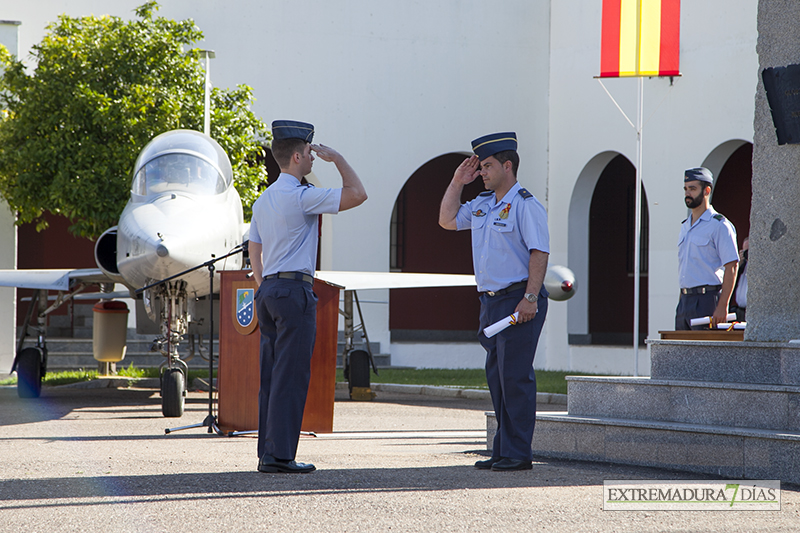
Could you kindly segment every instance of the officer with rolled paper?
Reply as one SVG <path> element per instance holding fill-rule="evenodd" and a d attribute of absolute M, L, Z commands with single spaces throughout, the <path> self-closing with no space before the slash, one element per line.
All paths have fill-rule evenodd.
<path fill-rule="evenodd" d="M 439 225 L 448 230 L 472 230 L 473 264 L 481 303 L 479 340 L 487 352 L 486 373 L 498 427 L 494 440 L 492 458 L 474 463 L 476 468 L 496 471 L 528 470 L 533 466 L 531 446 L 536 416 L 536 384 L 533 362 L 537 345 L 547 312 L 548 294 L 543 285 L 549 254 L 549 237 L 546 211 L 540 202 L 517 182 L 516 174 L 519 163 L 516 133 L 502 132 L 481 137 L 472 142 L 474 155 L 463 162 L 456 170 L 441 203 Z M 487 191 L 471 201 L 461 205 L 460 199 L 464 186 L 481 176 Z M 518 313 L 517 323 L 489 338 L 483 332 L 484 328 L 514 313 Z"/>
<path fill-rule="evenodd" d="M 255 298 L 261 336 L 260 353 L 259 425 L 258 438 L 259 471 L 269 473 L 306 473 L 315 470 L 314 464 L 296 462 L 295 458 L 310 378 L 310 363 L 315 343 L 317 298 L 313 291 L 320 214 L 334 214 L 358 206 L 366 200 L 367 196 L 359 177 L 342 155 L 328 146 L 312 144 L 314 125 L 302 122 L 281 120 L 272 122 L 272 153 L 282 173 L 253 204 L 249 252 L 255 280 L 259 286 Z M 342 178 L 342 188 L 317 188 L 301 181 L 312 169 L 315 154 L 324 161 L 334 163 Z"/>
<path fill-rule="evenodd" d="M 736 229 L 722 214 L 715 211 L 710 202 L 713 182 L 713 175 L 707 168 L 699 167 L 687 169 L 684 173 L 685 202 L 692 214 L 682 222 L 678 243 L 680 296 L 676 311 L 675 330 L 705 329 L 709 326 L 691 326 L 691 320 L 702 317 L 710 317 L 711 328 L 727 320 L 728 308 L 736 278 L 739 257 L 737 247 Z"/>

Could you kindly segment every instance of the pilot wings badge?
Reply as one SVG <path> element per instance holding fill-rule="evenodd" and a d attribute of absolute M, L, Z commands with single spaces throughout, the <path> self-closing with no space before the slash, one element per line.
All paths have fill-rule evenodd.
<path fill-rule="evenodd" d="M 254 290 L 249 288 L 245 289 L 237 289 L 236 294 L 236 321 L 241 327 L 246 328 L 252 324 L 254 317 Z"/>

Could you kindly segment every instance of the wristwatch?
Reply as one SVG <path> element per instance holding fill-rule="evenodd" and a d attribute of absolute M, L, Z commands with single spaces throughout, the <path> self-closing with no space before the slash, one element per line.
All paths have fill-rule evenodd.
<path fill-rule="evenodd" d="M 532 303 L 536 302 L 538 298 L 536 294 L 534 293 L 524 293 L 524 298 L 528 301 Z"/>

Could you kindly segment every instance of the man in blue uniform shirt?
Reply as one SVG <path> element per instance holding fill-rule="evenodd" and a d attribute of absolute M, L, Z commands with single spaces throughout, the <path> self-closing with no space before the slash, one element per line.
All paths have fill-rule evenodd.
<path fill-rule="evenodd" d="M 358 206 L 368 198 L 363 186 L 354 170 L 338 152 L 326 146 L 311 144 L 315 130 L 311 124 L 293 121 L 273 121 L 272 153 L 281 170 L 280 177 L 253 203 L 249 251 L 254 277 L 259 286 L 255 297 L 261 335 L 258 450 L 259 462 L 258 471 L 270 473 L 306 473 L 315 470 L 314 464 L 298 463 L 295 459 L 310 376 L 310 363 L 315 341 L 317 298 L 312 289 L 316 262 L 320 213 L 334 214 Z M 319 189 L 300 182 L 312 169 L 315 152 L 322 160 L 334 163 L 342 178 L 342 189 Z"/>
<path fill-rule="evenodd" d="M 472 142 L 474 155 L 463 162 L 457 169 L 441 203 L 439 223 L 445 230 L 472 230 L 473 265 L 481 301 L 479 340 L 487 352 L 486 373 L 498 427 L 494 440 L 492 458 L 474 463 L 477 468 L 498 471 L 526 470 L 532 467 L 531 447 L 536 415 L 536 384 L 533 363 L 536 349 L 547 311 L 547 292 L 543 285 L 549 254 L 549 237 L 546 212 L 541 203 L 518 183 L 516 177 L 519 162 L 515 132 L 505 132 L 484 136 Z M 519 312 L 517 324 L 488 339 L 483 333 L 484 328 L 514 313 Z M 487 190 L 465 205 L 459 202 L 465 185 L 475 180 L 481 177 Z"/>
<path fill-rule="evenodd" d="M 710 197 L 713 181 L 712 173 L 704 167 L 686 169 L 684 176 L 685 202 L 692 214 L 682 222 L 678 243 L 680 297 L 676 311 L 675 330 L 705 329 L 709 326 L 690 326 L 691 319 L 711 316 L 711 327 L 715 328 L 717 323 L 725 322 L 738 268 L 738 255 L 736 231 L 732 224 L 723 216 L 714 210 L 710 203 Z"/>

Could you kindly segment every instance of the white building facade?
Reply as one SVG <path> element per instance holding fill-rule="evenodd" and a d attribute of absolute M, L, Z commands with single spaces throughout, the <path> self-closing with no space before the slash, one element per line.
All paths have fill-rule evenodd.
<path fill-rule="evenodd" d="M 206 37 L 198 46 L 216 51 L 211 82 L 221 88 L 243 83 L 255 88 L 254 112 L 264 120 L 293 119 L 315 124 L 315 141 L 337 148 L 360 174 L 370 196 L 366 205 L 323 220 L 322 269 L 389 271 L 392 213 L 399 193 L 416 169 L 446 154 L 469 153 L 471 139 L 497 131 L 516 131 L 520 144 L 520 180 L 548 209 L 551 240 L 550 264 L 568 265 L 578 277 L 579 293 L 569 302 L 552 302 L 534 364 L 542 369 L 628 374 L 633 372 L 632 327 L 605 322 L 632 312 L 633 297 L 611 297 L 598 290 L 605 282 L 603 242 L 631 241 L 615 217 L 628 217 L 630 201 L 622 201 L 604 185 L 630 180 L 630 164 L 636 161 L 636 133 L 594 77 L 599 74 L 602 0 L 507 0 L 491 3 L 468 0 L 304 2 L 298 3 L 246 0 L 229 2 L 166 0 L 157 14 L 174 19 L 193 18 Z M 718 176 L 735 152 L 752 144 L 754 96 L 759 73 L 755 45 L 757 0 L 682 2 L 680 78 L 645 80 L 642 181 L 646 201 L 644 333 L 651 338 L 673 327 L 678 294 L 676 243 L 680 224 L 687 214 L 682 195 L 682 170 L 706 165 Z M 477 342 L 391 342 L 388 290 L 360 295 L 369 336 L 391 354 L 393 365 L 425 367 L 483 367 L 483 351 Z M 129 18 L 140 1 L 38 0 L 0 4 L 0 19 L 17 21 L 22 58 L 43 37 L 46 25 L 64 11 L 73 16 L 110 14 Z M 615 79 L 602 82 L 632 121 L 636 115 L 636 79 Z M 334 166 L 317 160 L 312 180 L 322 187 L 341 185 Z M 10 258 L 13 226 L 4 224 L 0 241 Z M 3 341 L 0 371 L 5 371 L 14 339 Z M 649 358 L 644 345 L 639 351 L 639 373 L 649 374 Z"/>

